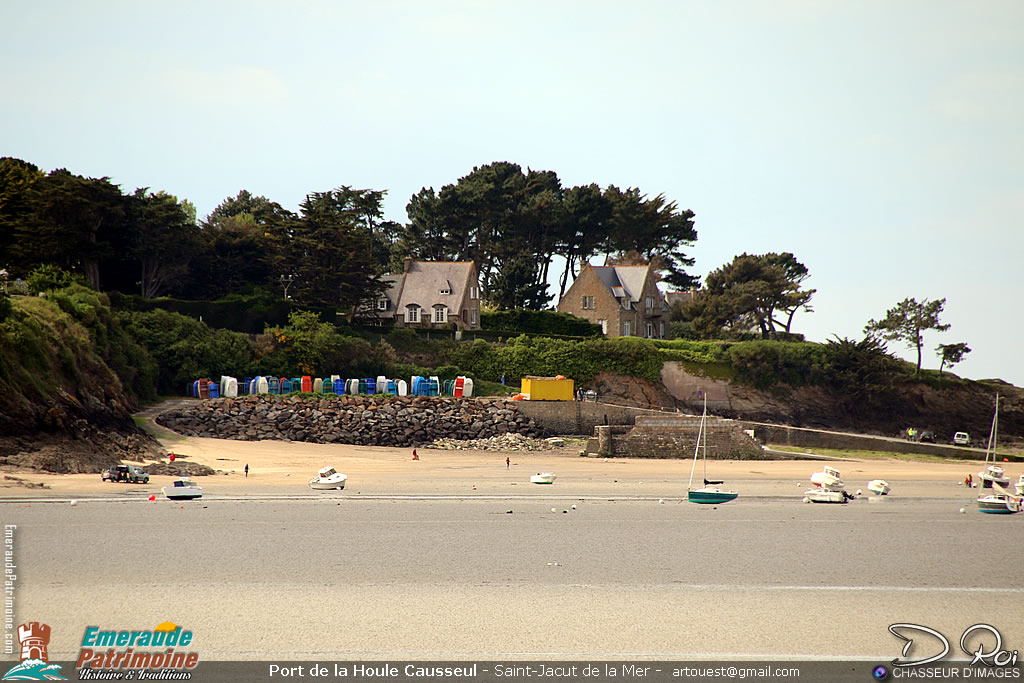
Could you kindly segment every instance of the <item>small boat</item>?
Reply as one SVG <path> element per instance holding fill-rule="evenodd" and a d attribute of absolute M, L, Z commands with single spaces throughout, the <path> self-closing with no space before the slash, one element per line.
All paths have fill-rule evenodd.
<path fill-rule="evenodd" d="M 1016 493 L 1020 496 L 1024 496 L 1024 474 L 1022 474 L 1019 479 L 1015 484 Z"/>
<path fill-rule="evenodd" d="M 869 481 L 867 487 L 869 491 L 877 495 L 887 495 L 891 489 L 889 484 L 885 480 L 878 479 Z"/>
<path fill-rule="evenodd" d="M 552 484 L 556 478 L 556 475 L 550 472 L 543 472 L 530 476 L 530 482 L 537 484 Z"/>
<path fill-rule="evenodd" d="M 725 491 L 718 487 L 724 481 L 713 481 L 707 479 L 707 434 L 706 419 L 707 415 L 706 406 L 706 394 L 703 394 L 704 402 L 695 451 L 688 487 L 688 502 L 703 504 L 717 504 L 727 502 L 736 499 L 739 493 L 732 491 Z M 696 489 L 692 488 L 693 476 L 698 457 L 703 453 L 703 460 L 704 474 L 703 479 L 704 487 Z"/>
<path fill-rule="evenodd" d="M 814 473 L 810 476 L 810 480 L 813 485 L 824 488 L 833 489 L 837 488 L 841 490 L 843 486 L 843 482 L 840 473 L 837 469 L 827 466 L 825 466 L 821 472 Z"/>
<path fill-rule="evenodd" d="M 319 470 L 317 476 L 313 477 L 309 482 L 309 487 L 318 490 L 344 489 L 347 481 L 347 475 L 338 472 L 330 465 Z"/>
<path fill-rule="evenodd" d="M 1021 512 L 1024 507 L 1024 500 L 1020 497 L 1009 494 L 1006 490 L 999 487 L 994 487 L 998 492 L 993 493 L 982 496 L 977 499 L 977 503 L 979 512 L 991 514 L 1012 514 Z"/>
<path fill-rule="evenodd" d="M 162 487 L 162 491 L 166 498 L 170 500 L 187 500 L 196 499 L 202 497 L 202 491 L 201 487 L 186 476 L 178 479 L 174 481 L 172 486 L 168 487 Z"/>
<path fill-rule="evenodd" d="M 805 497 L 807 501 L 814 503 L 844 504 L 854 497 L 842 489 L 828 488 L 815 488 L 805 492 Z"/>

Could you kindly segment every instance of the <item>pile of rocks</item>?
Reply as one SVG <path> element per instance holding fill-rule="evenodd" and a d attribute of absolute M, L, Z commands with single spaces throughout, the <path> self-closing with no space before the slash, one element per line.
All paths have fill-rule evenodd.
<path fill-rule="evenodd" d="M 520 413 L 515 403 L 510 401 L 436 397 L 331 396 L 314 399 L 260 395 L 206 400 L 181 409 L 164 413 L 157 418 L 157 423 L 184 435 L 241 440 L 288 440 L 305 442 L 389 446 L 422 446 L 444 438 L 460 440 L 482 439 L 511 433 L 539 437 L 541 430 L 532 419 Z"/>
<path fill-rule="evenodd" d="M 427 447 L 431 448 L 449 450 L 516 451 L 537 451 L 551 448 L 551 444 L 545 441 L 530 438 L 517 433 L 511 433 L 483 439 L 460 440 L 447 438 L 437 440 Z"/>

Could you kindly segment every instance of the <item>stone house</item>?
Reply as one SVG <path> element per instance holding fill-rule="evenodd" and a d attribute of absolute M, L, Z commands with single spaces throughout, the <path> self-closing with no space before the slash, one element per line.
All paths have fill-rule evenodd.
<path fill-rule="evenodd" d="M 666 337 L 669 318 L 669 309 L 664 296 L 658 288 L 655 272 L 647 265 L 625 266 L 593 266 L 587 263 L 556 307 L 558 311 L 572 314 L 600 325 L 606 337 L 633 336 L 662 339 Z"/>
<path fill-rule="evenodd" d="M 375 317 L 383 323 L 392 323 L 398 327 L 407 327 L 431 329 L 460 329 L 475 330 L 480 329 L 480 293 L 477 270 L 473 262 L 447 262 L 417 261 L 407 256 L 402 273 L 383 276 L 382 280 L 388 284 L 388 288 L 373 304 Z"/>

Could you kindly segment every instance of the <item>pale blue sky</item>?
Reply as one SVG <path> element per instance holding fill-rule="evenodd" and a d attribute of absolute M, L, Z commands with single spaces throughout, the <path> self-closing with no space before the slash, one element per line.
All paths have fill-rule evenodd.
<path fill-rule="evenodd" d="M 795 329 L 820 342 L 834 334 L 859 339 L 865 323 L 906 297 L 945 298 L 949 333 L 926 335 L 925 367 L 938 367 L 935 345 L 965 340 L 974 350 L 955 372 L 977 379 L 999 377 L 1024 386 L 1022 291 L 1024 188 L 1024 2 L 905 0 L 833 2 L 806 0 L 671 2 L 216 2 L 48 2 L 0 4 L 0 98 L 0 154 L 89 176 L 109 176 L 127 192 L 142 185 L 190 199 L 202 216 L 243 188 L 295 209 L 306 193 L 346 185 L 388 190 L 387 217 L 404 222 L 407 199 L 421 188 L 452 183 L 476 166 L 500 160 L 557 172 L 565 186 L 597 182 L 662 194 L 695 212 L 699 238 L 692 252 L 701 278 L 742 252 L 791 251 L 810 268 L 815 312 L 796 316 Z M 913 353 L 892 344 L 891 349 L 910 359 Z"/>

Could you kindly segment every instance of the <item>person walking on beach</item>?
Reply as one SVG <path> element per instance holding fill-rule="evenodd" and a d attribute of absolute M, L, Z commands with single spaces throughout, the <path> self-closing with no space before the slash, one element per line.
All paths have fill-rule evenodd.
<path fill-rule="evenodd" d="M 506 468 L 509 469 L 510 467 L 510 457 L 507 456 L 506 459 Z"/>
<path fill-rule="evenodd" d="M 249 465 L 247 463 L 244 467 L 245 478 L 247 478 L 249 469 Z"/>

